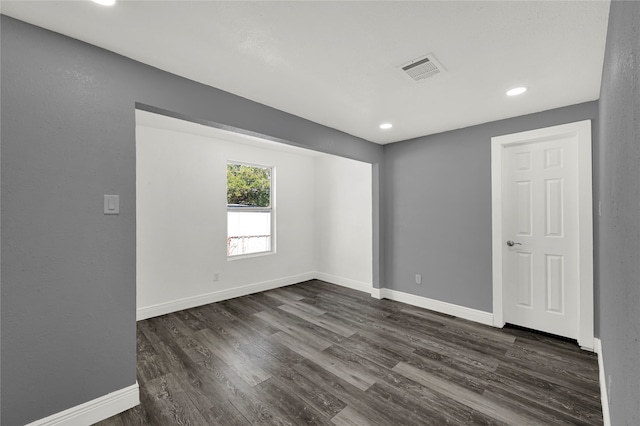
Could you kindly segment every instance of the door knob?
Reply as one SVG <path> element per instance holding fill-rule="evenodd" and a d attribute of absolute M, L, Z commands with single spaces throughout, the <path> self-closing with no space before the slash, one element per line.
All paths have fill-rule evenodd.
<path fill-rule="evenodd" d="M 509 240 L 505 243 L 510 247 L 511 247 L 515 245 L 522 245 L 522 244 L 518 242 L 514 242 L 513 240 Z"/>

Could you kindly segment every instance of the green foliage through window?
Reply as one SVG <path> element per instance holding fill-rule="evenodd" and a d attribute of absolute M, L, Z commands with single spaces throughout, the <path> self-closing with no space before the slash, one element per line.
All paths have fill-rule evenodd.
<path fill-rule="evenodd" d="M 227 164 L 227 201 L 228 205 L 238 205 L 254 207 L 270 207 L 271 185 L 271 168 L 252 166 L 237 164 Z"/>

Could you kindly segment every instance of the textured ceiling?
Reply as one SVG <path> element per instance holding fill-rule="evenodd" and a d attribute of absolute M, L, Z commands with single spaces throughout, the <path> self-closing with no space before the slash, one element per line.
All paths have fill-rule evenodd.
<path fill-rule="evenodd" d="M 387 143 L 597 99 L 599 94 L 609 7 L 609 1 L 374 1 L 310 2 L 126 1 L 121 0 L 109 9 L 87 1 L 2 1 L 1 13 L 90 43 L 159 68 L 378 143 Z M 433 53 L 447 71 L 418 84 L 408 79 L 397 67 L 428 53 Z M 506 97 L 505 90 L 522 84 L 530 89 L 522 96 Z M 377 128 L 381 122 L 393 122 L 394 128 L 384 131 Z"/>

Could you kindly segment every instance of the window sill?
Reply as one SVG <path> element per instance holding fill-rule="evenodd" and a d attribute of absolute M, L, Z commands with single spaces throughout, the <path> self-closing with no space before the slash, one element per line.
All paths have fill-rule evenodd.
<path fill-rule="evenodd" d="M 227 261 L 233 261 L 252 258 L 268 256 L 277 254 L 274 250 L 262 252 L 246 254 L 241 255 L 227 256 Z"/>

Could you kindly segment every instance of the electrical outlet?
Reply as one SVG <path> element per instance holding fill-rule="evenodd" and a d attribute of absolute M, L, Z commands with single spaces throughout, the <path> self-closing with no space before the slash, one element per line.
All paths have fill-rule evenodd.
<path fill-rule="evenodd" d="M 415 280 L 416 284 L 422 284 L 422 278 L 420 274 L 416 274 L 415 276 Z"/>
<path fill-rule="evenodd" d="M 220 274 L 217 272 L 213 274 L 213 280 L 214 282 L 218 282 L 220 279 Z"/>

